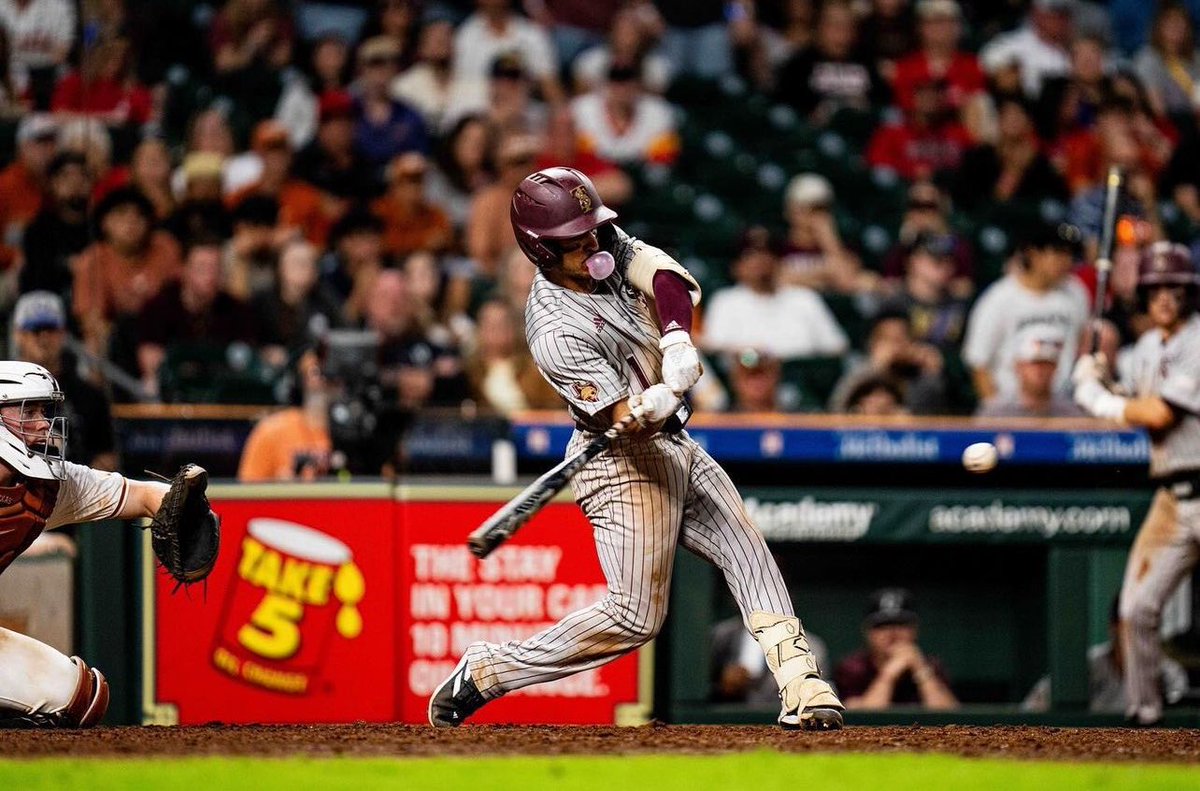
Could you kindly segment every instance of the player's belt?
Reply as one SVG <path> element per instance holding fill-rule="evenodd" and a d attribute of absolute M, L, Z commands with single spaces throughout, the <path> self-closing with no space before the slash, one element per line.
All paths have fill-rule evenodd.
<path fill-rule="evenodd" d="M 1187 500 L 1200 498 L 1200 470 L 1188 470 L 1169 475 L 1156 481 L 1159 485 L 1169 490 L 1178 500 Z"/>

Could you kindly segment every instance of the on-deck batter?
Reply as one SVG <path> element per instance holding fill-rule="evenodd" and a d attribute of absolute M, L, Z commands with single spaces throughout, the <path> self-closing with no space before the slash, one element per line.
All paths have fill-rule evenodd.
<path fill-rule="evenodd" d="M 1136 724 L 1150 725 L 1162 718 L 1162 691 L 1158 685 L 1161 650 L 1159 628 L 1163 604 L 1200 557 L 1200 317 L 1196 313 L 1200 279 L 1186 246 L 1160 241 L 1144 252 L 1139 268 L 1138 293 L 1154 325 L 1141 336 L 1133 351 L 1134 395 L 1131 399 L 1111 392 L 1102 384 L 1103 364 L 1091 355 L 1080 358 L 1073 375 L 1076 401 L 1093 415 L 1148 429 L 1152 443 L 1150 473 L 1159 488 L 1129 555 L 1120 596 L 1120 605 L 1127 718 Z"/>
<path fill-rule="evenodd" d="M 777 566 L 761 533 L 748 518 L 739 494 L 725 472 L 683 429 L 689 414 L 680 397 L 700 376 L 699 360 L 690 338 L 691 310 L 701 291 L 687 271 L 661 250 L 630 237 L 612 224 L 617 214 L 603 204 L 589 178 L 570 168 L 550 168 L 527 177 L 514 193 L 511 216 L 518 244 L 538 269 L 526 308 L 527 342 L 543 375 L 567 401 L 577 427 L 566 453 L 571 454 L 630 412 L 640 425 L 591 462 L 572 481 L 575 498 L 591 522 L 608 589 L 605 598 L 522 642 L 472 644 L 430 700 L 430 722 L 436 726 L 457 726 L 488 701 L 518 688 L 559 678 L 606 663 L 654 638 L 665 620 L 675 550 L 678 543 L 720 568 L 780 687 L 782 725 L 789 728 L 840 729 L 843 706 L 820 674 Z"/>

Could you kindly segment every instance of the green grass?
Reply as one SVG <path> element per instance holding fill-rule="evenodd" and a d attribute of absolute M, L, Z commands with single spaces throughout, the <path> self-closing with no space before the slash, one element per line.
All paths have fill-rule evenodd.
<path fill-rule="evenodd" d="M 858 789 L 937 791 L 944 789 L 1003 789 L 1007 791 L 1033 791 L 1197 788 L 1197 768 L 1183 766 L 1078 764 L 965 759 L 939 755 L 791 755 L 763 752 L 720 756 L 689 756 L 385 759 L 261 759 L 227 758 L 0 761 L 0 789 L 41 791 L 149 789 L 235 791 L 366 791 L 379 788 L 412 790 L 514 788 L 520 791 L 594 789 L 609 791 L 660 791 L 746 788 L 755 791 L 854 791 Z"/>

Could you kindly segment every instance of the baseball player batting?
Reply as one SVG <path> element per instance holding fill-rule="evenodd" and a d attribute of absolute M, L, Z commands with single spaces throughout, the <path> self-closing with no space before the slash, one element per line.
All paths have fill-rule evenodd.
<path fill-rule="evenodd" d="M 572 168 L 551 168 L 529 175 L 514 192 L 510 217 L 519 247 L 538 269 L 525 311 L 528 344 L 541 373 L 567 401 L 576 427 L 567 451 L 570 456 L 629 414 L 637 424 L 614 439 L 608 451 L 590 460 L 572 480 L 573 495 L 591 523 L 609 593 L 601 600 L 522 642 L 471 644 L 451 675 L 430 696 L 429 717 L 432 726 L 458 726 L 490 700 L 516 689 L 561 678 L 608 662 L 652 640 L 664 622 L 677 543 L 719 567 L 781 690 L 780 724 L 786 728 L 841 729 L 843 706 L 821 675 L 778 568 L 761 533 L 748 518 L 740 496 L 724 470 L 683 430 L 689 413 L 681 398 L 702 373 L 689 333 L 693 307 L 700 299 L 700 289 L 686 270 L 662 250 L 630 237 L 613 224 L 617 213 L 604 205 L 590 179 Z"/>
<path fill-rule="evenodd" d="M 46 529 L 88 521 L 153 517 L 154 545 L 160 560 L 182 583 L 200 580 L 213 568 L 219 543 L 219 524 L 202 493 L 208 476 L 202 468 L 187 464 L 171 484 L 130 480 L 114 472 L 102 472 L 64 461 L 66 437 L 65 419 L 54 414 L 64 398 L 55 379 L 41 365 L 3 360 L 0 364 L 0 574 Z M 19 633 L 0 628 L 0 727 L 86 727 L 98 723 L 106 712 L 110 690 L 103 674 L 77 657 L 68 657 L 49 646 Z M 181 520 L 192 526 L 183 530 Z"/>
<path fill-rule="evenodd" d="M 1120 596 L 1120 605 L 1127 720 L 1136 725 L 1150 725 L 1161 719 L 1163 703 L 1158 683 L 1161 649 L 1158 631 L 1163 604 L 1200 557 L 1200 316 L 1196 315 L 1200 279 L 1186 246 L 1159 241 L 1145 251 L 1139 265 L 1137 293 L 1154 326 L 1140 337 L 1132 352 L 1135 396 L 1125 397 L 1106 389 L 1104 361 L 1091 354 L 1080 358 L 1073 373 L 1076 401 L 1092 415 L 1147 429 L 1152 443 L 1150 473 L 1158 487 L 1154 499 L 1129 555 Z"/>

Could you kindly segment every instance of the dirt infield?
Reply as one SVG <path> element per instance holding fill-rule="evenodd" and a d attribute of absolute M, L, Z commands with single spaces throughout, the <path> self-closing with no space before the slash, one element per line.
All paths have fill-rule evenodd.
<path fill-rule="evenodd" d="M 975 757 L 990 756 L 1028 759 L 1200 763 L 1200 730 L 1167 730 L 1076 729 L 1033 727 L 852 727 L 838 733 L 805 734 L 764 726 L 648 726 L 644 728 L 472 726 L 450 731 L 412 726 L 358 724 L 341 726 L 237 726 L 100 728 L 90 731 L 0 731 L 0 755 L 6 758 L 240 755 L 245 756 L 437 756 L 495 754 L 557 755 L 577 754 L 600 755 L 647 753 L 701 754 L 769 749 L 785 752 L 936 752 Z"/>

